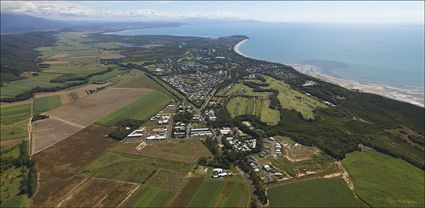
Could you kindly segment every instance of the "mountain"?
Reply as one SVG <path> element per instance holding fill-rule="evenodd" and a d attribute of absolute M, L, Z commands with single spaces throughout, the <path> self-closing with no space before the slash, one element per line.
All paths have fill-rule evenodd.
<path fill-rule="evenodd" d="M 1 13 L 1 33 L 15 33 L 35 31 L 46 30 L 54 30 L 61 29 L 68 26 L 66 22 L 46 19 L 32 16 L 24 14 L 6 13 Z"/>

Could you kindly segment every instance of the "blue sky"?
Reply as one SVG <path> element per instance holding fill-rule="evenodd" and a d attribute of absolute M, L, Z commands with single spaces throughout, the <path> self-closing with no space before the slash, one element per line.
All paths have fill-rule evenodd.
<path fill-rule="evenodd" d="M 205 1 L 201 2 L 191 1 L 142 1 L 144 2 L 132 1 L 128 2 L 120 1 L 115 2 L 111 1 L 102 2 L 100 1 L 70 1 L 66 2 L 58 1 L 49 2 L 13 1 L 1 1 L 2 12 L 11 12 L 24 13 L 54 19 L 93 19 L 116 20 L 170 20 L 190 18 L 233 19 L 252 19 L 262 21 L 285 22 L 310 22 L 333 23 L 384 23 L 407 24 L 424 24 L 424 1 L 416 1 L 410 2 L 402 1 L 398 2 L 394 1 L 385 2 L 381 1 L 375 2 L 364 1 L 342 2 L 330 1 L 326 2 L 318 1 L 300 1 L 296 2 L 286 1 L 273 1 L 269 2 L 263 1 Z"/>

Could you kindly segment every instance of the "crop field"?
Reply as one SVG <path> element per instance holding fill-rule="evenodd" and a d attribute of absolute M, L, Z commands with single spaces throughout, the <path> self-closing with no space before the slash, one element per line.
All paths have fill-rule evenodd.
<path fill-rule="evenodd" d="M 144 72 L 134 70 L 126 74 L 119 79 L 117 79 L 117 87 L 128 88 L 145 88 L 150 89 L 161 92 L 171 98 L 175 97 L 169 91 L 147 76 Z"/>
<path fill-rule="evenodd" d="M 63 139 L 94 123 L 97 120 L 115 111 L 141 96 L 145 95 L 149 90 L 137 89 L 107 88 L 109 89 L 102 90 L 92 95 L 84 97 L 66 105 L 61 106 L 45 113 L 49 115 L 50 117 L 46 119 L 34 122 L 34 139 L 33 137 L 34 143 L 33 149 L 35 153 Z"/>
<path fill-rule="evenodd" d="M 119 144 L 113 148 L 115 151 L 126 152 L 143 156 L 162 159 L 188 163 L 196 163 L 200 157 L 212 157 L 211 153 L 199 139 L 186 139 L 188 140 L 170 141 L 154 143 L 148 143 L 147 146 L 140 150 L 136 150 L 136 145 L 123 144 Z"/>
<path fill-rule="evenodd" d="M 31 104 L 27 103 L 29 104 L 25 104 L 6 106 L 1 106 L 0 114 L 1 140 L 8 140 L 18 138 L 27 137 L 28 135 L 27 125 L 31 116 Z"/>
<path fill-rule="evenodd" d="M 424 171 L 400 159 L 393 158 L 384 154 L 371 150 L 372 151 L 350 153 L 343 161 L 343 165 L 348 171 L 353 179 L 355 192 L 359 197 L 370 205 L 376 207 L 422 207 L 425 205 L 424 198 L 425 193 L 424 180 Z"/>
<path fill-rule="evenodd" d="M 336 179 L 315 179 L 287 184 L 285 185 L 275 185 L 267 190 L 271 207 L 366 207 L 360 200 L 356 199 L 354 195 L 348 187 L 343 179 L 338 178 Z"/>
<path fill-rule="evenodd" d="M 107 152 L 104 154 L 95 161 L 88 166 L 82 171 L 81 170 L 81 175 L 89 177 L 93 177 L 117 180 L 133 182 L 138 183 L 142 183 L 146 181 L 153 174 L 160 169 L 166 169 L 181 172 L 187 173 L 191 169 L 192 165 L 190 164 L 166 160 L 157 159 L 122 153 L 111 152 Z"/>
<path fill-rule="evenodd" d="M 269 88 L 279 90 L 278 99 L 283 108 L 291 110 L 293 109 L 300 113 L 306 119 L 314 119 L 315 117 L 313 111 L 317 108 L 325 108 L 326 105 L 317 100 L 313 98 L 303 94 L 295 90 L 291 89 L 291 87 L 283 82 L 270 77 L 266 77 L 268 83 L 270 84 Z"/>
<path fill-rule="evenodd" d="M 160 169 L 151 177 L 149 179 L 126 203 L 124 206 L 127 207 L 164 207 L 172 198 L 183 185 L 183 180 L 186 174 L 183 172 L 178 172 L 164 169 Z"/>
<path fill-rule="evenodd" d="M 57 206 L 60 207 L 117 207 L 126 197 L 129 193 L 137 187 L 138 185 L 121 182 L 99 179 L 88 179 L 83 183 L 67 194 L 67 197 L 62 200 L 58 202 Z"/>
<path fill-rule="evenodd" d="M 115 125 L 118 122 L 126 119 L 145 120 L 149 118 L 155 114 L 163 108 L 169 103 L 172 102 L 170 98 L 163 94 L 158 92 L 150 92 L 150 93 L 125 106 L 120 109 L 97 121 L 97 123 L 102 125 L 109 126 Z"/>
<path fill-rule="evenodd" d="M 75 134 L 38 153 L 33 156 L 37 163 L 40 174 L 39 181 L 39 188 L 36 194 L 33 198 L 33 205 L 37 207 L 48 207 L 56 205 L 60 199 L 62 199 L 72 189 L 85 181 L 83 177 L 77 176 L 75 175 L 106 151 L 110 147 L 111 147 L 117 143 L 103 136 L 113 130 L 106 127 L 98 125 L 92 125 Z M 81 154 L 76 154 L 77 151 Z"/>
<path fill-rule="evenodd" d="M 36 97 L 34 101 L 34 109 L 35 113 L 40 113 L 45 112 L 60 106 L 62 105 L 61 99 L 59 95 L 53 95 L 55 96 L 40 97 Z"/>

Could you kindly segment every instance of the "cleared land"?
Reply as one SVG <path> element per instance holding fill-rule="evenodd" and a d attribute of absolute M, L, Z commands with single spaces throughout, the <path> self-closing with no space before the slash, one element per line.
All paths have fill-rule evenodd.
<path fill-rule="evenodd" d="M 62 105 L 61 99 L 59 95 L 53 95 L 55 96 L 40 97 L 36 97 L 34 101 L 34 109 L 35 113 L 40 113 L 45 112 L 60 106 Z"/>
<path fill-rule="evenodd" d="M 149 143 L 142 149 L 138 151 L 135 147 L 139 144 L 119 144 L 113 148 L 115 151 L 126 152 L 130 153 L 149 157 L 162 159 L 175 161 L 189 163 L 196 163 L 200 157 L 212 157 L 211 153 L 199 139 L 186 139 L 188 140 L 170 141 L 155 143 Z"/>
<path fill-rule="evenodd" d="M 157 92 L 151 92 L 144 96 L 114 112 L 103 118 L 96 123 L 107 126 L 111 126 L 116 124 L 118 122 L 126 119 L 145 120 L 149 118 L 155 114 L 167 105 L 172 100 L 164 94 Z M 133 89 L 136 90 L 138 89 Z"/>
<path fill-rule="evenodd" d="M 37 163 L 39 173 L 40 171 L 39 184 L 39 188 L 36 194 L 33 198 L 33 206 L 38 207 L 48 207 L 55 206 L 62 199 L 67 196 L 68 192 L 70 191 L 78 185 L 85 181 L 84 177 L 74 175 L 79 172 L 85 167 L 105 152 L 108 148 L 113 146 L 116 142 L 102 136 L 113 130 L 106 127 L 94 124 L 58 143 L 33 156 Z"/>
<path fill-rule="evenodd" d="M 192 165 L 190 164 L 152 158 L 144 157 L 122 153 L 111 152 L 107 152 L 93 162 L 83 170 L 80 174 L 84 176 L 102 178 L 114 180 L 129 181 L 129 182 L 142 183 L 147 181 L 154 173 L 160 169 L 166 169 L 181 172 L 187 172 L 191 169 Z"/>
<path fill-rule="evenodd" d="M 90 179 L 87 180 L 67 195 L 67 197 L 60 201 L 58 205 L 60 207 L 117 207 L 126 197 L 129 193 L 137 187 L 137 185 L 123 182 L 119 182 L 107 180 L 99 179 Z"/>
<path fill-rule="evenodd" d="M 343 161 L 343 165 L 348 171 L 353 179 L 355 191 L 359 197 L 373 207 L 422 207 L 425 205 L 424 198 L 425 193 L 424 180 L 424 171 L 419 169 L 404 161 L 399 159 L 393 158 L 384 154 L 371 150 L 372 151 L 350 153 Z"/>
<path fill-rule="evenodd" d="M 52 144 L 53 144 L 67 137 L 92 124 L 101 118 L 123 107 L 127 104 L 146 94 L 150 90 L 137 89 L 107 88 L 89 96 L 79 99 L 74 102 L 59 107 L 45 113 L 49 115 L 50 118 L 34 122 L 33 141 L 34 139 L 33 151 L 38 152 Z"/>
<path fill-rule="evenodd" d="M 359 200 L 354 197 L 354 195 L 348 187 L 343 179 L 337 178 L 339 179 L 315 179 L 283 185 L 274 186 L 268 189 L 267 193 L 269 197 L 271 207 L 364 207 L 365 205 Z"/>
<path fill-rule="evenodd" d="M 0 121 L 1 133 L 0 140 L 8 140 L 17 138 L 28 137 L 28 132 L 27 127 L 31 113 L 31 104 L 23 104 L 21 105 L 13 105 L 9 106 L 1 107 L 0 112 Z"/>

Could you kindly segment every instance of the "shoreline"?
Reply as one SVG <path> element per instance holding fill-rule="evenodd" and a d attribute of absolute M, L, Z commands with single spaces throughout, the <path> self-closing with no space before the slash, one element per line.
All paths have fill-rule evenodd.
<path fill-rule="evenodd" d="M 291 66 L 297 71 L 304 74 L 321 80 L 327 82 L 343 87 L 350 90 L 358 90 L 362 92 L 370 93 L 378 95 L 399 101 L 415 105 L 424 108 L 425 106 L 424 92 L 419 90 L 411 89 L 406 89 L 389 86 L 370 83 L 362 83 L 358 81 L 339 78 L 329 75 L 324 74 L 319 72 L 318 67 L 312 65 L 294 64 L 280 63 L 286 65 Z M 234 51 L 240 55 L 249 58 L 256 59 L 243 54 L 240 50 L 240 46 L 245 43 L 249 39 L 245 39 L 237 43 L 234 47 Z"/>

